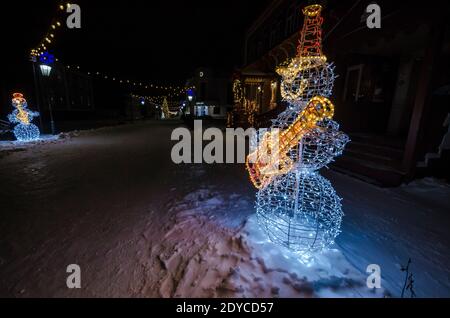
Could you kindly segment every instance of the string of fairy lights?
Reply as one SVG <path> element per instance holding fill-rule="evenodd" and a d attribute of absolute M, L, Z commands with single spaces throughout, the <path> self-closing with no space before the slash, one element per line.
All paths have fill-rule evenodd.
<path fill-rule="evenodd" d="M 175 99 L 177 96 L 162 95 L 160 96 L 142 96 L 144 95 L 131 94 L 131 97 L 139 100 L 148 102 L 152 104 L 158 105 L 162 105 L 164 101 L 166 98 L 171 107 L 175 107 L 180 106 L 181 108 L 180 101 Z"/>
<path fill-rule="evenodd" d="M 148 89 L 158 90 L 165 91 L 164 96 L 171 97 L 176 97 L 181 95 L 185 95 L 187 91 L 195 87 L 175 86 L 160 85 L 153 83 L 147 83 L 144 81 L 138 81 L 116 77 L 106 73 L 98 71 L 97 72 L 87 71 L 86 72 L 87 75 L 92 76 L 98 79 L 108 80 L 116 83 L 121 84 L 127 85 L 135 88 Z M 81 72 L 82 70 L 81 66 L 67 65 L 65 69 L 71 69 L 76 70 Z"/>
<path fill-rule="evenodd" d="M 97 79 L 101 79 L 125 85 L 132 88 L 139 89 L 157 90 L 165 92 L 160 96 L 155 96 L 156 99 L 164 96 L 170 98 L 175 98 L 185 94 L 190 90 L 195 88 L 193 87 L 166 85 L 120 78 L 104 72 L 96 71 L 87 71 L 83 69 L 78 65 L 66 65 L 65 68 L 71 70 L 83 71 L 88 75 Z M 64 28 L 63 26 L 64 16 L 67 11 L 71 6 L 70 2 L 60 1 L 57 7 L 57 10 L 55 16 L 52 20 L 49 28 L 37 46 L 30 51 L 30 56 L 34 61 L 48 53 L 50 49 L 55 42 L 58 34 L 60 34 Z M 56 63 L 60 61 L 55 58 Z"/>
<path fill-rule="evenodd" d="M 35 48 L 31 49 L 30 55 L 33 57 L 38 57 L 50 49 L 50 47 L 54 44 L 56 40 L 56 36 L 63 30 L 63 16 L 66 12 L 66 10 L 70 8 L 71 4 L 67 2 L 60 1 L 57 7 L 57 10 L 55 16 L 52 20 L 49 28 L 39 43 Z"/>

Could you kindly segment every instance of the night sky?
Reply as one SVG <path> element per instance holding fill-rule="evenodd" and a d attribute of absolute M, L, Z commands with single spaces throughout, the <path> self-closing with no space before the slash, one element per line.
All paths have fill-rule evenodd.
<path fill-rule="evenodd" d="M 77 0 L 82 10 L 82 30 L 71 30 L 66 28 L 57 35 L 55 44 L 51 48 L 54 54 L 65 64 L 81 66 L 84 71 L 105 72 L 115 76 L 135 80 L 166 84 L 182 85 L 195 68 L 202 66 L 208 66 L 219 71 L 229 71 L 241 64 L 244 33 L 254 19 L 268 3 L 268 0 L 218 0 L 176 1 L 160 0 L 144 1 L 129 0 L 125 1 L 85 0 Z M 1 82 L 4 90 L 17 89 L 27 85 L 32 78 L 28 54 L 31 48 L 37 45 L 50 26 L 52 17 L 56 14 L 59 1 L 39 0 L 41 1 L 11 1 L 7 4 L 2 3 L 2 7 L 0 19 L 5 63 L 2 68 Z"/>

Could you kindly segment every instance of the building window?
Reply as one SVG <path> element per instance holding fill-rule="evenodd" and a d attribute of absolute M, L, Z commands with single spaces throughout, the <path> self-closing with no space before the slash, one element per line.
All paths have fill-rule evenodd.
<path fill-rule="evenodd" d="M 204 117 L 209 115 L 208 109 L 209 107 L 203 103 L 198 103 L 194 108 L 194 115 L 197 117 Z"/>
<path fill-rule="evenodd" d="M 221 107 L 215 106 L 213 110 L 213 114 L 216 115 L 220 115 L 221 113 L 221 109 L 219 108 Z"/>
<path fill-rule="evenodd" d="M 362 97 L 360 94 L 361 87 L 362 73 L 364 65 L 360 64 L 361 65 L 355 65 L 348 68 L 347 71 L 344 89 L 344 95 L 343 97 L 345 101 L 352 101 L 357 102 Z"/>

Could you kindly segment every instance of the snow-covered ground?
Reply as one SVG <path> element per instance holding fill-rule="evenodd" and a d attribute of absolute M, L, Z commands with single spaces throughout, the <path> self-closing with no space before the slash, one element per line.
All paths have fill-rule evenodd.
<path fill-rule="evenodd" d="M 242 165 L 174 165 L 170 158 L 170 134 L 177 122 L 159 122 L 116 127 L 66 135 L 62 138 L 29 145 L 0 142 L 0 296 L 33 297 L 351 297 L 380 297 L 400 294 L 404 280 L 400 267 L 411 257 L 415 291 L 419 297 L 450 297 L 449 247 L 450 205 L 450 186 L 431 179 L 425 179 L 397 189 L 382 189 L 331 171 L 323 172 L 343 198 L 345 216 L 341 233 L 334 248 L 306 262 L 289 252 L 267 241 L 256 223 L 253 206 L 255 192 Z M 375 291 L 366 288 L 366 269 L 369 264 L 381 265 L 383 289 Z M 66 286 L 66 266 L 77 263 L 82 269 L 82 290 L 69 290 Z"/>

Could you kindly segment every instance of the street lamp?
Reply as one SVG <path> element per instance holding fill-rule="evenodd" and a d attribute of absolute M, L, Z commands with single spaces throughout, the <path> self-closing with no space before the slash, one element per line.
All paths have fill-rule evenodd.
<path fill-rule="evenodd" d="M 44 77 L 49 77 L 52 69 L 52 67 L 48 65 L 42 64 L 40 66 L 41 72 Z"/>
<path fill-rule="evenodd" d="M 193 108 L 194 94 L 195 94 L 192 88 L 187 91 L 187 96 L 189 103 L 189 112 L 191 116 L 194 116 L 194 106 Z"/>
<path fill-rule="evenodd" d="M 52 68 L 50 65 L 46 64 L 41 64 L 40 67 L 41 72 L 44 78 L 49 78 L 52 70 Z M 52 135 L 55 135 L 55 126 L 53 116 L 52 106 L 50 101 L 48 100 L 49 111 L 50 115 L 50 122 Z M 47 93 L 47 97 L 48 99 L 48 95 Z"/>
<path fill-rule="evenodd" d="M 35 99 L 36 97 L 35 103 L 40 114 L 39 119 L 39 127 L 42 132 L 44 128 L 42 114 L 40 106 L 40 98 L 38 81 L 37 72 L 37 59 L 35 55 L 31 56 L 30 60 L 32 63 L 33 74 L 35 90 Z"/>

